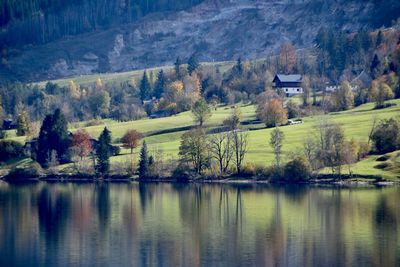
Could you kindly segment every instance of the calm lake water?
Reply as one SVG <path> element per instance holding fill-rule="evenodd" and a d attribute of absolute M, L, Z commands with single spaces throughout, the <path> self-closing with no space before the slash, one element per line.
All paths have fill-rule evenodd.
<path fill-rule="evenodd" d="M 109 184 L 41 183 L 12 185 L 0 182 L 0 266 L 91 266 L 256 266 L 400 266 L 400 187 L 328 188 L 306 187 L 281 187 L 242 185 Z"/>

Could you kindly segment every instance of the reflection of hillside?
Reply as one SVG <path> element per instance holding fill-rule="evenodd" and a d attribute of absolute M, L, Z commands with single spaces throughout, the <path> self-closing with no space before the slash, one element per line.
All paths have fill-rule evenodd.
<path fill-rule="evenodd" d="M 398 208 L 400 188 L 368 189 L 344 189 L 326 188 L 223 185 L 206 185 L 134 184 L 52 184 L 18 185 L 12 186 L 0 184 L 0 259 L 5 259 L 7 266 L 21 265 L 29 261 L 31 266 L 43 266 L 45 262 L 62 262 L 66 265 L 76 263 L 82 266 L 92 266 L 94 261 L 101 262 L 102 266 L 201 266 L 216 265 L 241 266 L 245 265 L 268 266 L 350 266 L 358 265 L 395 266 L 398 262 L 399 248 L 398 244 L 400 212 Z"/>

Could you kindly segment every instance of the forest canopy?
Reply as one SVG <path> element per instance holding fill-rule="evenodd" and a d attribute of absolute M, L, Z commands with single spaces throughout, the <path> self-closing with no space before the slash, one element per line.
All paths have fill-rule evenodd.
<path fill-rule="evenodd" d="M 185 9 L 202 2 L 202 0 L 119 0 L 112 1 L 105 0 L 2 0 L 0 3 L 0 47 L 5 45 L 9 46 L 25 44 L 37 44 L 46 43 L 68 35 L 73 35 L 119 24 L 132 22 L 143 16 L 153 12 L 169 11 Z"/>

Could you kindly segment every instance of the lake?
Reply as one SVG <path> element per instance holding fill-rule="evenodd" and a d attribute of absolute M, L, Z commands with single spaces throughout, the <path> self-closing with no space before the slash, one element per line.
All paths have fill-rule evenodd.
<path fill-rule="evenodd" d="M 354 187 L 350 188 L 291 186 L 276 187 L 265 185 L 232 184 L 216 185 L 199 184 L 77 183 L 54 183 L 8 184 L 0 181 L 0 266 L 59 266 L 110 266 L 114 267 L 125 266 L 387 266 L 400 266 L 400 187 Z"/>

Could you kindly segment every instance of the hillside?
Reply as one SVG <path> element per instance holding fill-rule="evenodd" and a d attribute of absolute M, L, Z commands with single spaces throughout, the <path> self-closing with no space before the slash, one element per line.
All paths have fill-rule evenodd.
<path fill-rule="evenodd" d="M 131 22 L 112 23 L 108 26 L 99 27 L 84 33 L 70 34 L 43 44 L 23 45 L 13 45 L 3 50 L 2 61 L 0 69 L 0 80 L 38 81 L 87 74 L 124 71 L 171 64 L 178 56 L 186 60 L 192 53 L 196 53 L 201 61 L 218 61 L 231 60 L 241 56 L 248 59 L 263 58 L 275 53 L 283 42 L 290 41 L 298 48 L 312 47 L 315 36 L 320 27 L 348 32 L 388 25 L 398 16 L 400 5 L 397 1 L 387 1 L 383 3 L 375 1 L 319 1 L 315 0 L 293 1 L 271 1 L 251 0 L 229 1 L 214 1 L 208 0 L 198 5 L 181 11 L 168 11 L 152 12 Z"/>

